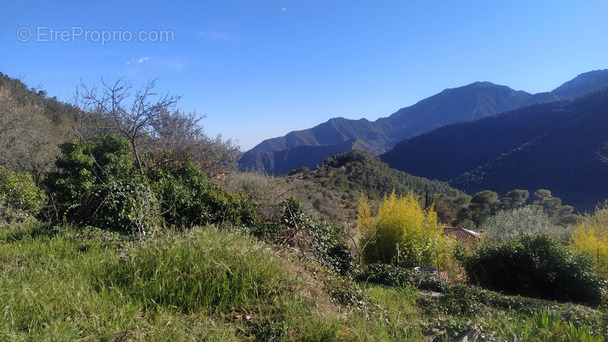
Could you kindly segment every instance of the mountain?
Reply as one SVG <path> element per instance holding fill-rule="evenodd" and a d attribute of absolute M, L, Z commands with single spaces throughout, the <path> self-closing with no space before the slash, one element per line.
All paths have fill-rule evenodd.
<path fill-rule="evenodd" d="M 247 171 L 264 171 L 270 174 L 284 174 L 291 170 L 305 166 L 313 165 L 312 167 L 318 164 L 318 160 L 322 160 L 330 156 L 354 150 L 365 150 L 366 143 L 360 140 L 355 138 L 336 144 L 316 146 L 301 145 L 274 152 L 270 151 L 256 151 L 245 153 L 239 161 L 240 165 L 249 165 L 250 169 L 240 166 Z"/>
<path fill-rule="evenodd" d="M 565 83 L 552 91 L 552 93 L 562 97 L 572 99 L 589 93 L 608 86 L 608 69 L 604 70 L 597 70 L 581 74 L 572 80 Z"/>
<path fill-rule="evenodd" d="M 280 174 L 301 166 L 314 167 L 335 152 L 345 152 L 355 148 L 377 155 L 387 150 L 402 139 L 426 132 L 449 123 L 466 120 L 470 120 L 513 109 L 521 106 L 532 98 L 532 94 L 487 82 L 478 82 L 465 86 L 447 90 L 423 100 L 410 107 L 403 108 L 388 117 L 379 119 L 373 122 L 365 119 L 353 120 L 342 118 L 335 118 L 310 129 L 291 132 L 284 136 L 263 141 L 245 154 L 239 163 L 243 170 L 262 170 L 271 174 Z"/>
<path fill-rule="evenodd" d="M 487 189 L 503 194 L 515 188 L 531 190 L 548 189 L 578 210 L 589 210 L 608 196 L 608 164 L 603 162 L 599 156 L 608 140 L 608 88 L 575 99 L 537 104 L 470 122 L 466 122 L 445 126 L 423 135 L 404 140 L 380 158 L 392 167 L 418 176 L 445 181 L 452 186 L 471 193 Z M 570 94 L 578 93 L 569 84 Z"/>
<path fill-rule="evenodd" d="M 351 120 L 343 118 L 332 118 L 326 122 L 312 128 L 304 130 L 291 132 L 284 136 L 266 140 L 254 147 L 250 152 L 274 152 L 281 151 L 300 146 L 323 146 L 343 143 L 350 140 L 357 139 L 367 140 L 377 142 L 371 149 L 377 148 L 381 149 L 383 145 L 389 142 L 384 133 L 385 125 L 364 119 L 356 120 Z"/>
<path fill-rule="evenodd" d="M 445 90 L 408 107 L 401 109 L 389 116 L 373 121 L 364 119 L 356 120 L 341 118 L 334 118 L 313 128 L 291 132 L 284 136 L 263 141 L 245 154 L 239 163 L 241 169 L 264 171 L 270 174 L 282 174 L 294 168 L 305 166 L 312 168 L 335 152 L 340 153 L 355 149 L 378 155 L 390 149 L 401 140 L 422 134 L 442 126 L 463 121 L 468 121 L 532 105 L 575 98 L 608 86 L 608 70 L 599 70 L 581 74 L 552 91 L 535 94 L 531 94 L 488 82 L 477 82 L 461 87 Z"/>

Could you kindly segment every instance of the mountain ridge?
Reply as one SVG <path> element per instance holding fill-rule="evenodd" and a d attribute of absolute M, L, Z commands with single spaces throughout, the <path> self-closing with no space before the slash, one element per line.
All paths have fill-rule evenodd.
<path fill-rule="evenodd" d="M 344 143 L 353 139 L 360 141 L 357 147 L 376 156 L 386 152 L 404 139 L 423 134 L 448 124 L 479 119 L 488 116 L 536 104 L 571 99 L 608 85 L 608 70 L 598 70 L 581 74 L 551 91 L 534 94 L 485 81 L 475 82 L 464 86 L 446 89 L 434 95 L 421 100 L 413 105 L 402 108 L 388 116 L 372 121 L 365 119 L 354 120 L 343 118 L 332 118 L 325 122 L 311 128 L 290 132 L 284 136 L 265 140 L 244 154 L 239 163 L 240 169 L 263 171 L 273 175 L 287 172 L 292 167 L 296 168 L 304 166 L 312 168 L 330 156 L 328 153 L 336 151 L 343 154 Z M 297 161 L 296 151 L 306 151 L 309 155 L 303 156 L 301 162 Z M 305 149 L 296 149 L 302 146 L 309 146 Z M 340 145 L 330 149 L 330 145 Z"/>
<path fill-rule="evenodd" d="M 604 133 L 608 130 L 608 87 L 574 99 L 533 105 L 473 121 L 449 125 L 423 135 L 404 140 L 379 158 L 392 167 L 414 175 L 447 182 L 452 186 L 469 193 L 473 193 L 487 189 L 503 194 L 515 188 L 531 190 L 548 189 L 580 211 L 591 210 L 608 195 L 608 181 L 605 176 L 608 172 L 608 165 L 600 160 L 598 153 L 602 152 L 607 140 Z"/>
<path fill-rule="evenodd" d="M 271 174 L 279 174 L 289 171 L 289 167 L 296 164 L 282 162 L 285 154 L 300 146 L 310 146 L 310 150 L 319 150 L 313 153 L 319 157 L 296 166 L 295 168 L 303 166 L 313 167 L 332 155 L 326 154 L 322 155 L 322 151 L 334 151 L 326 146 L 340 144 L 353 139 L 359 139 L 364 151 L 376 155 L 386 151 L 404 138 L 422 133 L 452 122 L 480 117 L 514 108 L 533 95 L 521 91 L 517 92 L 505 86 L 495 85 L 489 82 L 476 82 L 463 87 L 447 89 L 435 95 L 399 110 L 387 117 L 372 121 L 365 119 L 354 120 L 342 118 L 333 118 L 312 128 L 290 132 L 284 136 L 265 140 L 244 154 L 240 162 L 241 170 L 263 170 Z M 473 97 L 463 106 L 456 106 L 457 99 L 465 96 Z M 445 113 L 455 113 L 450 117 Z"/>

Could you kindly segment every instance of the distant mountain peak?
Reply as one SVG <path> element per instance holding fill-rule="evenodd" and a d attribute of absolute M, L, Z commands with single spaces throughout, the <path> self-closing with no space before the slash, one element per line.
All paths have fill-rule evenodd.
<path fill-rule="evenodd" d="M 498 86 L 501 87 L 505 87 L 507 86 L 503 86 L 487 81 L 477 81 L 463 87 L 481 87 L 486 88 Z"/>
<path fill-rule="evenodd" d="M 573 99 L 608 86 L 608 68 L 603 70 L 597 70 L 584 73 L 565 83 L 552 91 L 553 93 L 563 97 Z"/>

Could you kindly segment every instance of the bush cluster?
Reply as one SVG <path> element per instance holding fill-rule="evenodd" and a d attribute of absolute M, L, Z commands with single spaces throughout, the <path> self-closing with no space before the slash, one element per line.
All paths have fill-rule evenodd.
<path fill-rule="evenodd" d="M 486 288 L 507 293 L 561 301 L 569 301 L 596 305 L 603 300 L 605 280 L 592 272 L 592 266 L 586 257 L 573 254 L 549 236 L 543 235 L 523 236 L 515 240 L 502 244 L 483 246 L 464 260 L 464 266 L 471 280 Z"/>
<path fill-rule="evenodd" d="M 76 141 L 69 141 L 60 146 L 62 153 L 56 163 L 58 171 L 51 173 L 45 181 L 46 186 L 52 196 L 53 206 L 58 219 L 85 225 L 91 225 L 123 232 L 136 232 L 142 234 L 162 225 L 178 228 L 186 228 L 196 225 L 229 223 L 255 225 L 258 221 L 254 203 L 245 196 L 233 195 L 215 184 L 208 182 L 206 175 L 192 162 L 188 161 L 160 163 L 141 172 L 135 167 L 130 145 L 126 140 L 113 135 L 107 135 L 99 142 L 88 141 L 83 143 Z"/>
<path fill-rule="evenodd" d="M 9 223 L 26 221 L 36 216 L 43 207 L 46 202 L 46 195 L 34 183 L 33 179 L 30 175 L 11 171 L 0 165 L 0 222 Z"/>
<path fill-rule="evenodd" d="M 230 223 L 250 227 L 259 225 L 259 219 L 256 211 L 257 205 L 249 197 L 230 193 L 214 183 L 209 183 L 204 173 L 193 162 L 184 162 L 177 164 L 168 164 L 150 174 L 149 178 L 161 204 L 164 221 L 170 225 L 181 228 L 187 228 L 194 225 Z"/>
<path fill-rule="evenodd" d="M 364 270 L 357 275 L 357 280 L 375 283 L 384 285 L 400 287 L 405 286 L 413 286 L 421 290 L 436 291 L 441 292 L 445 291 L 448 285 L 447 283 L 430 274 L 426 274 L 409 269 L 398 267 L 388 264 L 372 264 L 367 266 Z"/>
<path fill-rule="evenodd" d="M 372 214 L 371 207 L 366 197 L 362 194 L 359 203 L 357 218 L 357 229 L 359 250 L 365 263 L 394 263 L 398 261 L 400 266 L 409 267 L 428 265 L 449 261 L 451 252 L 451 241 L 441 234 L 441 229 L 437 221 L 437 214 L 432 206 L 425 208 L 419 203 L 419 198 L 410 193 L 406 196 L 398 196 L 394 190 L 390 196 L 386 196 L 379 206 L 376 215 Z M 399 248 L 399 257 L 397 253 L 397 244 Z"/>
<path fill-rule="evenodd" d="M 322 221 L 315 220 L 304 212 L 300 202 L 293 198 L 288 198 L 282 205 L 283 215 L 273 222 L 266 223 L 253 228 L 251 232 L 254 236 L 283 245 L 296 247 L 305 254 L 312 257 L 328 268 L 340 275 L 351 276 L 355 269 L 355 261 L 349 247 L 344 228 Z"/>

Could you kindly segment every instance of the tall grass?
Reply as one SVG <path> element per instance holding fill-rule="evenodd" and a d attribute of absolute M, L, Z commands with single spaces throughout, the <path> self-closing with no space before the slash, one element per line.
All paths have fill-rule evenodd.
<path fill-rule="evenodd" d="M 125 259 L 115 263 L 107 264 L 97 277 L 96 287 L 119 291 L 135 300 L 148 310 L 160 308 L 172 309 L 187 313 L 202 310 L 215 314 L 228 310 L 238 310 L 259 305 L 285 290 L 289 277 L 281 260 L 270 249 L 239 234 L 220 234 L 212 230 L 204 230 L 191 235 L 186 239 L 168 240 L 137 250 Z"/>
<path fill-rule="evenodd" d="M 213 340 L 224 341 L 263 338 L 278 338 L 286 340 L 334 340 L 342 324 L 329 297 L 312 295 L 322 293 L 295 275 L 306 273 L 277 250 L 238 233 L 220 232 L 213 228 L 197 228 L 185 235 L 165 235 L 152 241 L 135 242 L 121 235 L 94 229 L 33 225 L 0 228 L 0 340 L 29 340 L 33 341 L 90 339 L 103 341 L 130 340 Z"/>

